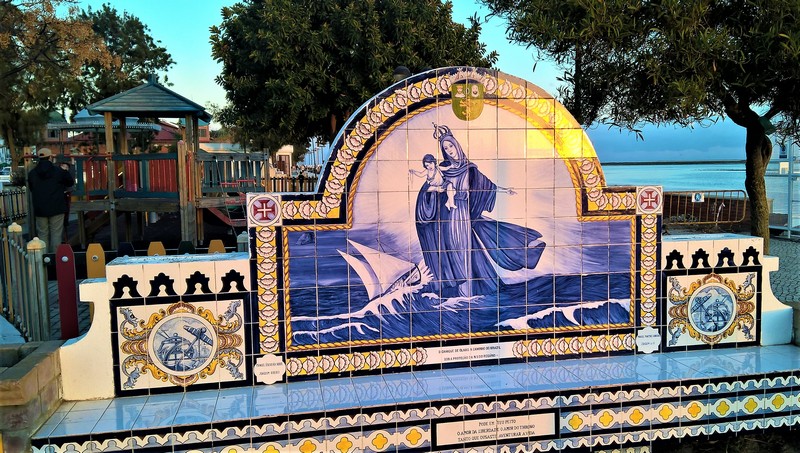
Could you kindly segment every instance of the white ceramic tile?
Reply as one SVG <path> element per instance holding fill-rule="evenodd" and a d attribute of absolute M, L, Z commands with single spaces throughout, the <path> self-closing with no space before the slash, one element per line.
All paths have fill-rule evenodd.
<path fill-rule="evenodd" d="M 112 401 L 111 399 L 103 399 L 99 400 L 93 400 L 79 401 L 75 402 L 69 412 L 92 410 L 99 410 L 103 411 L 107 409 Z"/>
<path fill-rule="evenodd" d="M 661 261 L 661 269 L 667 269 L 668 259 L 670 255 L 676 252 L 682 256 L 682 263 L 685 269 L 691 264 L 691 258 L 689 254 L 689 242 L 681 240 L 665 240 L 662 242 Z M 679 263 L 677 260 L 673 260 L 671 269 L 679 269 Z"/>
<path fill-rule="evenodd" d="M 128 258 L 117 258 L 106 266 L 106 277 L 112 297 L 116 296 L 123 298 L 140 297 L 145 297 L 144 272 L 143 265 L 138 263 L 127 264 Z M 133 282 L 131 286 L 129 282 Z"/>
<path fill-rule="evenodd" d="M 407 376 L 397 373 L 384 375 L 383 377 L 393 398 L 399 403 L 418 401 L 422 398 L 424 400 L 429 400 L 421 384 L 412 376 Z"/>
<path fill-rule="evenodd" d="M 684 263 L 687 268 L 691 268 L 694 261 L 693 256 L 701 250 L 708 254 L 708 266 L 714 266 L 716 263 L 716 256 L 714 252 L 714 241 L 710 239 L 708 240 L 703 240 L 693 241 L 688 244 L 687 256 L 688 260 L 684 262 Z M 700 268 L 704 267 L 704 263 L 701 259 L 697 259 L 697 267 Z"/>
<path fill-rule="evenodd" d="M 415 373 L 415 377 L 429 399 L 444 399 L 457 398 L 461 397 L 461 393 L 442 371 L 424 371 Z"/>
<path fill-rule="evenodd" d="M 483 379 L 470 368 L 455 368 L 443 370 L 443 372 L 451 382 L 454 387 L 458 389 L 462 396 L 466 397 L 487 395 L 491 394 L 491 388 L 485 383 Z"/>
<path fill-rule="evenodd" d="M 152 263 L 143 267 L 143 292 L 142 296 L 147 297 L 152 297 L 151 293 L 155 292 L 154 296 L 179 295 L 177 287 L 180 279 L 180 268 L 178 263 L 175 262 Z M 171 280 L 171 289 L 174 294 L 169 293 L 170 288 L 165 285 L 156 285 L 154 280 L 162 281 Z"/>
<path fill-rule="evenodd" d="M 390 387 L 384 380 L 382 376 L 365 376 L 352 378 L 352 383 L 356 396 L 363 406 L 377 405 L 396 404 L 396 401 L 392 395 Z"/>
<path fill-rule="evenodd" d="M 351 407 L 356 407 L 369 401 L 360 402 L 354 386 L 350 378 L 327 379 L 321 384 L 323 402 L 326 409 L 329 411 Z"/>
<path fill-rule="evenodd" d="M 239 387 L 220 390 L 213 416 L 213 421 L 220 422 L 218 421 L 245 419 L 249 418 L 253 407 L 253 387 Z"/>
<path fill-rule="evenodd" d="M 190 289 L 188 281 L 192 279 L 194 286 L 194 291 L 190 294 L 197 295 L 205 294 L 203 285 L 207 285 L 208 294 L 213 294 L 212 286 L 216 278 L 214 261 L 183 261 L 179 263 L 179 269 L 180 275 L 176 284 L 178 295 L 188 294 Z"/>
<path fill-rule="evenodd" d="M 491 393 L 498 394 L 512 393 L 524 391 L 525 387 L 522 385 L 500 366 L 492 366 L 488 367 L 476 367 L 472 369 L 478 377 L 490 388 Z"/>
<path fill-rule="evenodd" d="M 241 282 L 243 290 L 248 291 L 252 289 L 250 271 L 250 261 L 246 259 L 238 259 L 234 260 L 222 260 L 214 261 L 215 275 L 211 285 L 212 291 L 216 293 L 221 292 L 225 289 L 229 291 L 239 291 L 241 290 L 237 283 L 230 282 L 226 285 L 223 281 L 232 277 Z"/>
<path fill-rule="evenodd" d="M 726 248 L 733 254 L 733 265 L 736 266 L 741 263 L 741 254 L 738 253 L 740 240 L 735 237 L 722 237 L 714 240 L 714 244 L 713 259 L 711 263 L 712 266 L 716 266 L 719 260 L 719 254 L 723 252 Z M 723 266 L 728 266 L 728 260 L 726 257 L 723 261 Z"/>
<path fill-rule="evenodd" d="M 252 417 L 267 416 L 282 414 L 287 413 L 288 409 L 288 389 L 287 384 L 274 384 L 267 386 L 255 386 L 253 389 L 253 396 Z"/>
<path fill-rule="evenodd" d="M 751 236 L 742 236 L 739 240 L 739 249 L 740 253 L 743 253 L 752 247 L 759 253 L 759 260 L 762 253 L 763 255 L 763 238 Z"/>

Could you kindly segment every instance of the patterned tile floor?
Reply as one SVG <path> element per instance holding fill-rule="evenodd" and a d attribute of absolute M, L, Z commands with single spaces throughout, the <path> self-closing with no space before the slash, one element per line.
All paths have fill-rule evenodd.
<path fill-rule="evenodd" d="M 762 374 L 800 369 L 800 348 L 790 345 L 734 348 L 568 360 L 403 373 L 236 388 L 64 403 L 36 434 L 33 439 L 46 439 L 51 437 L 88 435 L 233 420 L 297 413 L 328 411 L 350 407 L 366 407 L 488 395 L 561 391 L 591 387 L 717 378 Z"/>

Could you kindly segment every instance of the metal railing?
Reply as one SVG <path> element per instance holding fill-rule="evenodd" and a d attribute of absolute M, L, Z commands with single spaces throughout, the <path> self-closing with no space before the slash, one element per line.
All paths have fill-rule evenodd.
<path fill-rule="evenodd" d="M 0 240 L 0 270 L 2 274 L 2 313 L 20 332 L 29 341 L 50 341 L 49 299 L 46 270 L 44 261 L 45 243 L 37 239 L 25 243 L 22 234 L 22 227 L 13 222 L 10 226 L 2 228 Z"/>
<path fill-rule="evenodd" d="M 28 195 L 27 190 L 23 187 L 14 187 L 0 190 L 0 225 L 5 226 L 12 222 L 27 218 Z"/>
<path fill-rule="evenodd" d="M 800 194 L 798 190 L 800 186 L 800 158 L 795 143 L 782 148 L 783 153 L 769 162 L 765 176 L 768 197 L 775 201 L 770 214 L 770 229 L 774 232 L 783 232 L 790 238 L 794 235 L 800 234 L 800 223 L 797 219 L 800 215 Z"/>
<path fill-rule="evenodd" d="M 749 210 L 749 200 L 744 190 L 716 190 L 718 191 L 672 192 L 664 192 L 664 199 L 663 223 L 665 227 L 674 226 L 699 225 L 716 225 L 714 226 L 741 224 L 746 220 Z"/>

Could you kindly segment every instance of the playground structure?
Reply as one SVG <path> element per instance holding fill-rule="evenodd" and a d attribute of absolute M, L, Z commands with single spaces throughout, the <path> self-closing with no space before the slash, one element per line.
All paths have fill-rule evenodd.
<path fill-rule="evenodd" d="M 102 115 L 105 143 L 91 153 L 61 153 L 58 157 L 74 164 L 76 181 L 71 210 L 77 214 L 79 241 L 84 249 L 89 241 L 87 232 L 107 225 L 111 230 L 111 247 L 115 250 L 119 246 L 118 215 L 124 215 L 124 242 L 131 242 L 136 231 L 142 232 L 149 213 L 178 212 L 181 220 L 181 241 L 204 242 L 203 219 L 206 211 L 234 227 L 243 228 L 243 195 L 252 191 L 310 191 L 316 186 L 316 179 L 311 177 L 290 177 L 292 149 L 281 149 L 272 156 L 267 152 L 207 152 L 200 149 L 199 123 L 210 121 L 210 116 L 201 106 L 165 87 L 151 77 L 146 83 L 88 106 L 85 114 Z M 180 140 L 175 152 L 143 153 L 138 147 L 129 146 L 129 129 L 151 129 L 156 126 L 150 123 L 126 124 L 130 118 L 176 118 L 181 121 Z M 78 122 L 53 126 L 60 137 L 65 130 L 100 130 L 94 119 L 91 124 Z M 286 170 L 281 173 L 272 168 L 271 157 Z M 34 156 L 26 156 L 30 163 Z"/>
<path fill-rule="evenodd" d="M 204 215 L 208 213 L 241 230 L 244 226 L 243 215 L 244 194 L 251 192 L 278 191 L 313 191 L 316 185 L 316 177 L 294 178 L 269 176 L 269 152 L 234 153 L 187 152 L 185 143 L 179 143 L 178 153 L 65 155 L 75 163 L 76 181 L 71 210 L 78 215 L 80 242 L 84 249 L 88 241 L 89 220 L 102 213 L 101 226 L 111 225 L 112 249 L 119 246 L 118 224 L 107 219 L 125 215 L 124 242 L 131 242 L 137 230 L 141 233 L 149 213 L 178 212 L 181 217 L 181 240 L 195 243 L 206 241 L 203 226 Z M 184 178 L 176 177 L 182 173 Z"/>
<path fill-rule="evenodd" d="M 89 333 L 68 342 L 58 351 L 64 404 L 47 420 L 30 441 L 35 451 L 112 451 L 120 448 L 209 452 L 292 451 L 546 451 L 575 449 L 645 451 L 655 440 L 796 425 L 800 402 L 795 392 L 800 349 L 792 345 L 792 310 L 772 295 L 768 274 L 777 269 L 777 258 L 765 256 L 760 238 L 729 234 L 661 237 L 665 195 L 659 186 L 607 187 L 591 142 L 562 105 L 534 84 L 493 70 L 447 67 L 416 75 L 379 93 L 349 120 L 335 140 L 332 155 L 314 191 L 294 193 L 247 193 L 244 199 L 249 243 L 248 252 L 200 256 L 121 257 L 106 265 L 106 278 L 83 282 L 80 298 L 96 307 Z M 93 359 L 91 371 L 84 366 L 89 353 Z"/>

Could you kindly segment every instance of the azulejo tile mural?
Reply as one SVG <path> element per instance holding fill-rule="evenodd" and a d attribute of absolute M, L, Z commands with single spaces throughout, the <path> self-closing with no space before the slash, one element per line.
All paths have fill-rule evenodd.
<path fill-rule="evenodd" d="M 448 68 L 413 78 L 368 102 L 339 135 L 319 190 L 314 194 L 282 194 L 275 212 L 282 212 L 281 232 L 263 225 L 264 210 L 251 209 L 250 222 L 257 232 L 254 248 L 259 266 L 258 282 L 264 283 L 260 323 L 275 333 L 283 322 L 283 335 L 262 334 L 262 352 L 275 352 L 279 343 L 287 353 L 288 375 L 335 372 L 550 355 L 631 350 L 634 346 L 631 328 L 635 327 L 637 288 L 653 285 L 648 307 L 642 315 L 654 322 L 655 252 L 643 268 L 635 255 L 640 242 L 635 188 L 607 191 L 596 156 L 585 134 L 558 102 L 532 84 L 497 72 L 471 68 Z M 261 206 L 277 199 L 253 193 L 249 204 Z M 648 230 L 654 248 L 658 225 L 651 220 Z M 656 212 L 660 202 L 651 196 L 647 216 Z M 284 266 L 277 282 L 272 270 L 279 261 Z M 652 280 L 637 285 L 640 274 Z M 442 340 L 453 342 L 454 347 L 441 346 Z M 273 230 L 281 243 L 273 245 Z"/>
<path fill-rule="evenodd" d="M 444 68 L 411 77 L 375 96 L 353 115 L 337 137 L 317 191 L 310 193 L 248 193 L 249 254 L 116 259 L 107 266 L 107 280 L 82 283 L 82 297 L 98 306 L 88 337 L 63 348 L 64 395 L 93 402 L 65 404 L 37 433 L 32 444 L 42 451 L 108 451 L 144 448 L 183 451 L 544 451 L 587 448 L 644 452 L 653 440 L 797 425 L 799 349 L 789 345 L 792 313 L 770 293 L 768 272 L 777 269 L 776 258 L 763 256 L 761 239 L 735 235 L 661 236 L 664 191 L 658 186 L 606 187 L 600 163 L 585 133 L 558 102 L 533 84 L 495 71 L 472 68 Z M 82 385 L 82 358 L 94 348 L 110 352 L 98 359 L 97 386 Z"/>

